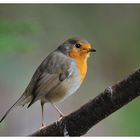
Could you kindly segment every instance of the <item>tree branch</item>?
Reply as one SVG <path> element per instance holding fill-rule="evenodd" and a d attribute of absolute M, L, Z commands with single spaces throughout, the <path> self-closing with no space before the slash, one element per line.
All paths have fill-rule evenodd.
<path fill-rule="evenodd" d="M 81 108 L 65 117 L 61 120 L 56 123 L 54 123 L 38 131 L 31 135 L 29 136 L 80 136 L 85 134 L 89 129 L 102 120 L 129 102 L 140 95 L 140 69 L 138 69 L 138 70 L 120 82 L 119 82 L 112 86 L 105 89 L 105 91 L 95 98 L 81 107 Z"/>

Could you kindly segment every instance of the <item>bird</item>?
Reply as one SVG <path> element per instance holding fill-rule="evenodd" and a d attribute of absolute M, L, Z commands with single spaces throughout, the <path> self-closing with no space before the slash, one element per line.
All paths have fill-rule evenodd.
<path fill-rule="evenodd" d="M 27 108 L 28 108 L 37 101 L 40 100 L 41 106 L 41 114 L 42 118 L 41 125 L 42 127 L 45 126 L 44 119 L 44 104 L 47 103 L 51 103 L 51 104 L 56 110 L 59 113 L 60 117 L 64 117 L 64 115 L 58 108 L 55 103 L 61 101 L 61 102 L 71 95 L 75 93 L 78 90 L 86 76 L 87 70 L 87 63 L 88 59 L 90 56 L 91 52 L 96 52 L 95 48 L 91 47 L 93 46 L 86 40 L 78 37 L 74 37 L 76 38 L 71 38 L 65 41 L 61 44 L 53 51 L 46 57 L 36 70 L 31 79 L 27 87 L 23 93 L 20 97 L 4 115 L 1 119 L 0 124 L 5 118 L 11 110 L 17 106 L 23 106 L 27 104 Z"/>

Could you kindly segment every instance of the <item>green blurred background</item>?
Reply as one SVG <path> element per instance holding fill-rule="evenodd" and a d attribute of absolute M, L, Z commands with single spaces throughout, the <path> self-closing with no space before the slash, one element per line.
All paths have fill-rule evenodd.
<path fill-rule="evenodd" d="M 5 5 L 1 4 L 0 7 L 0 115 L 1 117 L 20 96 L 28 84 L 34 72 L 43 59 L 61 43 L 66 39 L 77 36 L 87 39 L 92 44 L 96 47 L 97 52 L 90 57 L 89 64 L 88 74 L 83 84 L 76 94 L 70 97 L 62 103 L 57 104 L 64 114 L 68 114 L 77 109 L 82 105 L 102 92 L 106 87 L 111 85 L 122 79 L 139 67 L 140 57 L 140 5 L 111 5 L 103 4 L 105 5 L 93 4 L 88 5 L 82 4 L 75 4 L 71 5 L 65 4 L 49 4 L 35 5 L 31 4 L 25 5 L 26 4 L 18 5 Z M 140 104 L 139 97 L 133 101 L 93 127 L 85 136 L 140 136 Z M 0 126 L 0 136 L 23 136 L 31 134 L 40 127 L 41 117 L 41 110 L 40 103 L 38 101 L 28 109 L 20 107 L 11 112 Z M 58 115 L 51 105 L 47 104 L 45 106 L 45 114 L 46 124 L 49 124 L 58 119 Z"/>

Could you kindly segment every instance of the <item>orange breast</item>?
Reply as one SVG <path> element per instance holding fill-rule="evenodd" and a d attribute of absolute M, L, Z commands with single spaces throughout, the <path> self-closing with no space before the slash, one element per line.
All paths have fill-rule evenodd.
<path fill-rule="evenodd" d="M 79 72 L 80 76 L 81 83 L 83 81 L 86 75 L 87 71 L 87 53 L 86 55 L 82 54 L 81 54 L 74 48 L 69 54 L 69 56 L 73 58 L 75 61 L 78 67 Z"/>
<path fill-rule="evenodd" d="M 86 75 L 87 71 L 87 63 L 78 59 L 76 59 L 76 61 L 80 75 L 80 80 L 83 81 Z"/>

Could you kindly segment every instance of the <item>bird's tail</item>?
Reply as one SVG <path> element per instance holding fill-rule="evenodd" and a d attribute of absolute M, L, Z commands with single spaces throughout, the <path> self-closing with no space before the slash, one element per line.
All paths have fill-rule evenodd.
<path fill-rule="evenodd" d="M 26 94 L 23 94 L 12 106 L 4 115 L 1 119 L 0 122 L 1 123 L 9 113 L 14 107 L 22 105 L 23 106 L 27 103 L 31 101 L 32 100 L 32 96 L 28 96 L 28 97 L 24 95 Z"/>

